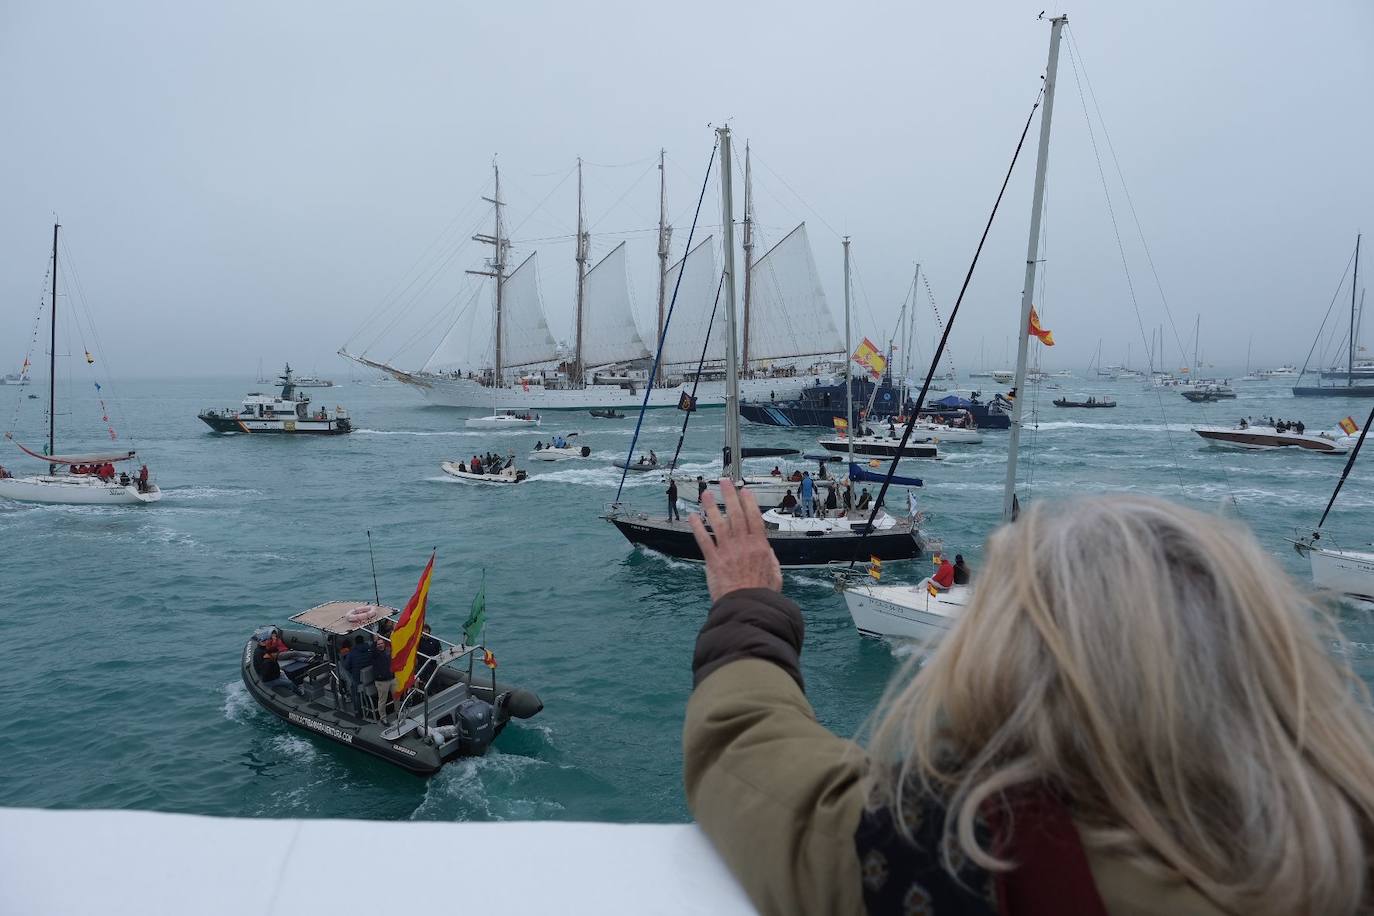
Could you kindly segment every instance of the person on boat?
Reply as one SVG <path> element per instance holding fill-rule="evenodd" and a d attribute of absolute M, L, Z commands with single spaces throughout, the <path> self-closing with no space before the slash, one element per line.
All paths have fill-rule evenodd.
<path fill-rule="evenodd" d="M 339 638 L 336 649 L 335 670 L 339 685 L 339 693 L 342 700 L 352 709 L 356 708 L 356 688 L 352 674 L 348 671 L 347 660 L 352 648 L 352 644 L 346 635 Z"/>
<path fill-rule="evenodd" d="M 818 471 L 818 479 L 824 480 L 828 479 L 828 476 L 826 462 L 820 460 Z"/>
<path fill-rule="evenodd" d="M 362 715 L 364 711 L 361 697 L 363 688 L 371 688 L 374 656 L 373 644 L 362 631 L 355 634 L 353 646 L 342 663 L 349 676 L 350 701 L 353 709 L 357 714 Z"/>
<path fill-rule="evenodd" d="M 390 619 L 384 619 L 378 622 L 377 635 L 373 643 L 372 673 L 376 698 L 378 722 L 385 722 L 388 703 L 391 699 L 395 682 L 391 667 L 391 641 L 392 625 Z"/>
<path fill-rule="evenodd" d="M 1303 435 L 1305 431 L 1305 426 L 1302 421 L 1298 421 L 1295 425 L 1296 432 L 1300 435 Z"/>
<path fill-rule="evenodd" d="M 779 466 L 775 464 L 775 466 L 770 473 L 771 476 L 779 478 L 783 476 Z"/>
<path fill-rule="evenodd" d="M 458 464 L 458 471 L 461 473 L 467 473 L 467 469 L 464 462 L 460 461 Z"/>
<path fill-rule="evenodd" d="M 799 488 L 799 495 L 801 507 L 801 516 L 810 518 L 814 516 L 815 483 L 808 471 L 803 473 Z"/>
<path fill-rule="evenodd" d="M 833 481 L 827 487 L 827 491 L 824 505 L 828 516 L 838 508 L 837 488 Z"/>
<path fill-rule="evenodd" d="M 482 464 L 478 456 L 474 455 L 470 464 L 472 474 L 480 475 L 483 473 Z"/>
<path fill-rule="evenodd" d="M 969 584 L 971 577 L 971 572 L 962 554 L 956 554 L 953 569 L 953 584 L 960 585 L 965 585 Z"/>
<path fill-rule="evenodd" d="M 678 488 L 675 479 L 670 476 L 667 491 L 666 491 L 668 503 L 668 515 L 667 520 L 671 521 L 675 519 L 681 521 L 680 513 L 677 505 L 678 501 Z"/>
<path fill-rule="evenodd" d="M 864 487 L 861 493 L 857 504 L 855 508 L 860 511 L 868 509 L 871 502 L 871 495 L 868 488 Z"/>
<path fill-rule="evenodd" d="M 790 487 L 786 492 L 784 497 L 780 504 L 780 509 L 784 512 L 794 512 L 798 504 L 798 500 L 793 494 Z"/>
<path fill-rule="evenodd" d="M 294 692 L 296 688 L 293 682 L 282 673 L 278 660 L 278 653 L 269 644 L 270 640 L 259 641 L 254 648 L 252 659 L 252 665 L 255 672 L 265 687 L 274 688 L 279 686 L 288 688 Z"/>
<path fill-rule="evenodd" d="M 542 451 L 544 447 L 541 440 L 536 442 L 535 451 Z"/>
<path fill-rule="evenodd" d="M 658 465 L 658 460 L 655 452 L 651 449 L 649 453 L 649 463 L 654 466 Z"/>
<path fill-rule="evenodd" d="M 428 683 L 433 673 L 437 668 L 436 658 L 442 650 L 442 646 L 439 640 L 433 636 L 430 624 L 425 623 L 422 628 L 422 634 L 418 642 L 417 649 L 419 655 L 423 657 L 416 676 L 417 685 L 422 686 Z"/>
<path fill-rule="evenodd" d="M 120 486 L 125 487 L 129 486 L 132 480 L 126 472 L 121 471 L 119 475 L 119 480 Z"/>
<path fill-rule="evenodd" d="M 1249 424 L 1245 418 L 1241 418 L 1238 427 L 1239 429 L 1243 430 L 1247 429 Z"/>
<path fill-rule="evenodd" d="M 795 470 L 788 478 L 789 481 L 794 482 L 800 482 L 802 479 L 802 472 L 799 470 Z"/>
<path fill-rule="evenodd" d="M 0 465 L 0 479 L 9 479 L 13 476 L 4 468 L 4 466 Z"/>
<path fill-rule="evenodd" d="M 708 488 L 707 484 L 702 475 L 698 475 L 696 479 L 698 488 L 698 501 L 699 505 L 704 503 L 705 499 L 705 494 Z"/>
<path fill-rule="evenodd" d="M 723 484 L 727 512 L 692 521 L 713 603 L 693 653 L 693 681 L 683 729 L 684 786 L 689 812 L 759 911 L 780 913 L 1089 914 L 1096 916 L 1355 914 L 1374 908 L 1374 723 L 1367 711 L 1369 693 L 1342 653 L 1329 651 L 1336 624 L 1328 609 L 1285 574 L 1249 531 L 1230 521 L 1154 499 L 1115 494 L 1060 503 L 1039 501 L 990 536 L 985 574 L 956 625 L 927 659 L 902 666 L 875 712 L 867 748 L 820 726 L 806 695 L 800 662 L 805 628 L 801 609 L 782 593 L 782 574 L 761 526 L 727 521 L 754 518 L 752 497 Z M 1125 582 L 1163 583 L 1163 587 L 1121 588 Z"/>
<path fill-rule="evenodd" d="M 139 492 L 147 492 L 149 485 L 149 470 L 146 463 L 141 465 L 138 475 L 138 488 Z"/>
<path fill-rule="evenodd" d="M 954 583 L 955 573 L 953 564 L 946 557 L 940 556 L 937 571 L 930 578 L 931 583 L 939 590 L 944 591 L 949 589 Z"/>

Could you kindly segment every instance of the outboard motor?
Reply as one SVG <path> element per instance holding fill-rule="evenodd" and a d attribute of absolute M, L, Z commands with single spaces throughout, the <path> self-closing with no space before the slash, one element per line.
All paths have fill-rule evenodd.
<path fill-rule="evenodd" d="M 580 450 L 581 456 L 585 458 L 590 456 L 591 452 L 590 447 L 586 446 L 582 446 Z"/>
<path fill-rule="evenodd" d="M 466 755 L 481 755 L 495 738 L 495 725 L 492 705 L 474 697 L 469 697 L 458 704 L 454 712 L 455 720 L 461 725 L 460 752 Z"/>

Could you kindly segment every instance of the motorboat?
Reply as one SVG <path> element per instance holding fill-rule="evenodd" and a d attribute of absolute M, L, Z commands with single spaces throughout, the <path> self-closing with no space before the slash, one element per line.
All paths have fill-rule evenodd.
<path fill-rule="evenodd" d="M 26 373 L 10 373 L 0 377 L 0 385 L 10 385 L 21 386 L 29 384 L 30 380 Z"/>
<path fill-rule="evenodd" d="M 513 457 L 506 459 L 498 469 L 488 469 L 484 466 L 480 473 L 472 472 L 464 462 L 444 461 L 440 466 L 443 471 L 451 477 L 465 482 L 487 486 L 498 486 L 518 484 L 528 479 L 527 471 L 515 468 Z"/>
<path fill-rule="evenodd" d="M 929 442 L 908 441 L 905 447 L 901 447 L 901 436 L 895 433 L 886 435 L 857 435 L 852 437 L 852 449 L 854 454 L 866 456 L 935 459 L 939 457 L 937 444 Z M 828 451 L 841 453 L 850 451 L 851 445 L 847 436 L 836 435 L 818 439 L 819 444 Z"/>
<path fill-rule="evenodd" d="M 1272 379 L 1297 378 L 1300 374 L 1299 370 L 1295 366 L 1289 365 L 1285 365 L 1275 368 L 1258 370 L 1255 374 L 1261 379 L 1265 380 Z"/>
<path fill-rule="evenodd" d="M 1053 406 L 1061 408 L 1083 408 L 1087 409 L 1108 408 L 1114 408 L 1118 405 L 1115 400 L 1106 398 L 1100 399 L 1092 396 L 1084 400 L 1076 401 L 1065 398 L 1058 398 L 1053 400 Z"/>
<path fill-rule="evenodd" d="M 528 411 L 508 410 L 499 410 L 487 416 L 466 419 L 464 425 L 468 428 L 496 430 L 515 430 L 529 428 L 537 428 L 542 424 L 539 414 Z"/>
<path fill-rule="evenodd" d="M 1232 427 L 1210 426 L 1195 426 L 1192 431 L 1215 446 L 1251 450 L 1269 450 L 1283 448 L 1292 448 L 1324 454 L 1337 455 L 1347 454 L 1357 441 L 1356 437 L 1338 431 L 1299 432 L 1293 427 L 1286 425 L 1282 431 L 1277 427 L 1268 425 L 1254 425 L 1247 422 Z"/>
<path fill-rule="evenodd" d="M 844 591 L 846 604 L 857 629 L 861 635 L 875 638 L 892 637 L 917 641 L 932 647 L 954 625 L 973 597 L 970 585 L 956 584 L 946 590 L 932 589 L 932 581 L 928 577 L 913 585 L 883 585 L 875 583 L 862 583 L 847 586 Z"/>
<path fill-rule="evenodd" d="M 334 387 L 335 384 L 332 380 L 312 375 L 297 376 L 296 383 L 297 387 L 306 388 L 325 388 Z"/>
<path fill-rule="evenodd" d="M 1204 403 L 1236 398 L 1235 392 L 1229 385 L 1221 384 L 1203 384 L 1179 392 L 1183 397 L 1191 402 L 1198 403 Z"/>
<path fill-rule="evenodd" d="M 919 419 L 913 426 L 912 441 L 924 441 L 933 442 L 938 445 L 951 443 L 964 444 L 980 444 L 984 441 L 981 432 L 974 426 L 958 426 L 932 419 Z"/>
<path fill-rule="evenodd" d="M 529 452 L 527 457 L 531 460 L 547 462 L 554 462 L 586 458 L 591 455 L 591 448 L 587 446 L 574 444 L 571 440 L 576 437 L 578 433 L 571 433 L 564 437 L 556 437 L 546 446 L 542 441 L 538 442 L 535 448 Z"/>
<path fill-rule="evenodd" d="M 617 411 L 613 408 L 605 409 L 593 409 L 589 411 L 590 415 L 599 419 L 625 419 L 626 415 Z"/>
<path fill-rule="evenodd" d="M 485 646 L 455 643 L 433 636 L 436 655 L 418 654 L 415 685 L 399 702 L 399 708 L 385 721 L 378 721 L 366 684 L 354 698 L 339 670 L 341 646 L 351 645 L 357 636 L 375 640 L 379 622 L 399 617 L 398 609 L 366 601 L 342 601 L 320 604 L 289 618 L 295 627 L 260 626 L 245 644 L 240 660 L 242 681 L 253 699 L 266 710 L 297 729 L 374 756 L 419 776 L 430 775 L 455 759 L 484 755 L 512 718 L 527 719 L 542 711 L 543 703 L 535 693 L 496 681 L 494 660 Z M 279 656 L 278 667 L 290 684 L 266 684 L 253 665 L 256 651 L 274 637 L 283 641 L 288 651 Z"/>
<path fill-rule="evenodd" d="M 290 365 L 286 365 L 279 378 L 280 390 L 276 395 L 252 392 L 243 399 L 241 408 L 205 409 L 197 417 L 214 431 L 220 433 L 331 435 L 347 434 L 352 431 L 351 418 L 343 408 L 336 406 L 332 412 L 325 408 L 311 408 L 309 395 L 297 394 L 298 384 Z"/>

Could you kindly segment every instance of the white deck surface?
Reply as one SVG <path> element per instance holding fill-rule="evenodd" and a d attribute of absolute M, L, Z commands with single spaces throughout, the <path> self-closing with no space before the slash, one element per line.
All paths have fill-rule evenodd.
<path fill-rule="evenodd" d="M 620 825 L 585 823 L 464 823 L 239 819 L 124 811 L 54 811 L 0 808 L 0 911 L 8 916 L 39 914 L 196 914 L 232 916 L 337 912 L 340 907 L 365 912 L 396 901 L 395 890 L 405 886 L 403 911 L 476 912 L 487 914 L 745 914 L 754 912 L 740 888 L 695 825 Z"/>

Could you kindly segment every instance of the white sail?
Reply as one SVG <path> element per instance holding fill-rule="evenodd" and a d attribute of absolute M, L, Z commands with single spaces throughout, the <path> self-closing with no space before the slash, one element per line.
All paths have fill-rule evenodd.
<path fill-rule="evenodd" d="M 585 285 L 582 358 L 585 365 L 592 366 L 644 358 L 650 355 L 635 323 L 628 278 L 625 241 L 621 243 L 586 274 Z"/>
<path fill-rule="evenodd" d="M 723 313 L 717 315 L 713 327 L 711 319 L 720 279 L 714 256 L 713 238 L 708 236 L 668 271 L 665 287 L 667 299 L 671 302 L 676 289 L 676 296 L 664 345 L 663 360 L 664 364 L 698 364 L 709 327 L 710 340 L 706 350 L 706 361 L 724 361 L 726 337 Z M 682 274 L 680 286 L 677 280 Z"/>
<path fill-rule="evenodd" d="M 824 294 L 803 222 L 752 265 L 749 328 L 749 361 L 844 352 L 844 346 Z"/>
<path fill-rule="evenodd" d="M 554 361 L 558 358 L 556 342 L 550 332 L 540 293 L 537 268 L 537 252 L 530 255 L 505 281 L 502 288 L 502 362 L 504 367 L 511 368 Z"/>

